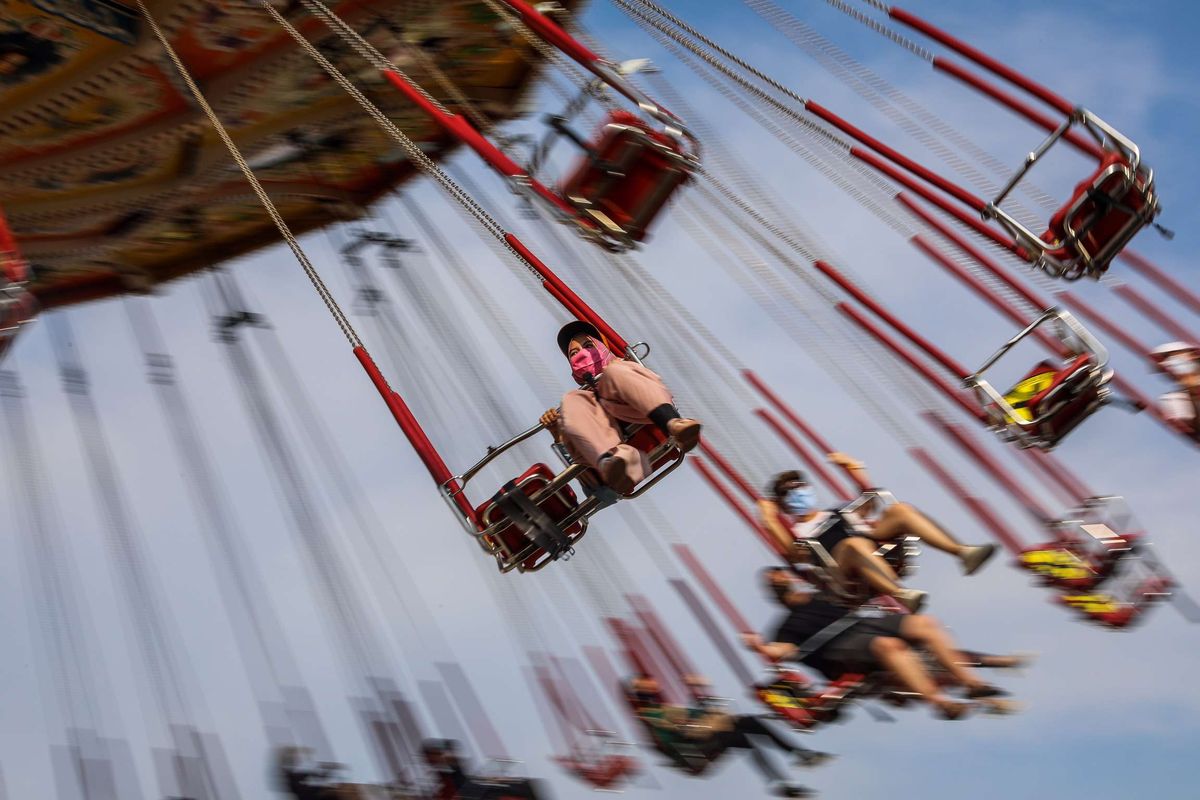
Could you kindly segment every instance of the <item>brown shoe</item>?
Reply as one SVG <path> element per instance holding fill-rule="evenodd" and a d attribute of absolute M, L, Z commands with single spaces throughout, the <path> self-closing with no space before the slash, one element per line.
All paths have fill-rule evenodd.
<path fill-rule="evenodd" d="M 597 466 L 597 470 L 604 484 L 620 494 L 628 494 L 633 490 L 635 483 L 628 474 L 628 464 L 617 455 L 609 454 L 602 457 Z"/>
<path fill-rule="evenodd" d="M 967 715 L 973 708 L 973 704 L 962 701 L 950 699 L 946 699 L 935 703 L 936 714 L 940 719 L 949 720 L 955 720 L 960 719 Z"/>
<path fill-rule="evenodd" d="M 667 432 L 682 452 L 686 453 L 695 448 L 701 435 L 702 425 L 699 421 L 686 418 L 676 418 L 667 423 Z"/>

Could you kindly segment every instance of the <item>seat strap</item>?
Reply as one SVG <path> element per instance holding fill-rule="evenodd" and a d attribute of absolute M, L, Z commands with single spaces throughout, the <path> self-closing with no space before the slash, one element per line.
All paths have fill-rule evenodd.
<path fill-rule="evenodd" d="M 794 660 L 802 662 L 834 638 L 849 629 L 855 624 L 863 619 L 856 610 L 850 610 L 846 615 L 831 623 L 799 645 Z"/>
<path fill-rule="evenodd" d="M 548 553 L 551 559 L 557 559 L 565 553 L 571 552 L 571 542 L 569 538 L 546 512 L 538 506 L 516 485 L 515 481 L 509 480 L 494 498 L 494 503 L 509 520 L 521 530 L 523 534 Z"/>

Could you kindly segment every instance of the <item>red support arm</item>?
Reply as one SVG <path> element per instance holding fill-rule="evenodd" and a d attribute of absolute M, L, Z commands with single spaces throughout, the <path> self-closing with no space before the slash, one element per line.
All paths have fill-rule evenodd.
<path fill-rule="evenodd" d="M 569 34 L 556 23 L 523 0 L 501 0 L 522 18 L 525 23 L 550 44 L 583 66 L 591 69 L 595 63 L 602 61 L 601 57 Z"/>
<path fill-rule="evenodd" d="M 705 569 L 692 551 L 685 544 L 673 544 L 676 554 L 726 617 L 734 629 L 742 633 L 754 632 L 754 629 L 736 607 L 710 573 Z"/>
<path fill-rule="evenodd" d="M 1126 249 L 1121 252 L 1121 258 L 1138 272 L 1164 290 L 1174 298 L 1188 307 L 1195 313 L 1200 314 L 1200 296 L 1193 292 L 1175 279 L 1161 270 L 1146 258 Z"/>
<path fill-rule="evenodd" d="M 703 459 L 697 456 L 688 459 L 694 468 L 698 470 L 707 483 L 722 497 L 734 512 L 753 530 L 769 549 L 779 555 L 784 556 L 773 536 L 760 524 L 756 518 L 743 507 L 724 484 L 717 477 Z"/>
<path fill-rule="evenodd" d="M 1045 524 L 1054 519 L 1053 515 L 1046 509 L 994 460 L 986 453 L 982 447 L 959 426 L 946 420 L 931 412 L 923 412 L 922 415 L 931 425 L 940 430 L 965 453 L 971 458 L 1015 499 L 1019 502 L 1027 513 L 1041 524 Z"/>
<path fill-rule="evenodd" d="M 972 402 L 966 399 L 963 393 L 951 386 L 898 342 L 893 339 L 854 308 L 845 303 L 839 303 L 836 309 L 849 318 L 868 334 L 894 353 L 922 377 L 939 390 L 950 400 L 956 404 L 966 413 L 979 421 L 986 422 L 988 418 L 985 412 Z"/>
<path fill-rule="evenodd" d="M 933 63 L 934 68 L 946 73 L 991 98 L 1025 118 L 1048 133 L 1055 132 L 1061 123 L 1050 116 L 1042 113 L 1010 93 L 986 81 L 955 63 L 939 56 L 934 58 Z M 1083 136 L 1074 129 L 1065 133 L 1063 138 L 1082 152 L 1099 160 L 1104 157 L 1104 152 L 1094 141 Z"/>
<path fill-rule="evenodd" d="M 589 322 L 609 341 L 615 351 L 625 352 L 629 344 L 593 309 L 576 294 L 514 235 L 506 232 L 505 239 L 517 252 L 523 260 L 543 278 L 546 289 L 579 319 Z"/>
<path fill-rule="evenodd" d="M 1004 268 L 996 261 L 951 228 L 905 193 L 901 192 L 896 195 L 895 199 L 965 254 L 1016 292 L 1035 309 L 1044 310 L 1052 305 L 1048 300 L 1039 296 L 1023 284 L 1009 276 Z"/>
<path fill-rule="evenodd" d="M 942 350 L 901 321 L 870 296 L 843 276 L 833 267 L 826 262 L 819 260 L 814 262 L 815 267 L 847 292 L 864 306 L 928 355 L 957 378 L 965 379 L 971 372 L 953 360 Z"/>
<path fill-rule="evenodd" d="M 754 413 L 768 425 L 801 459 L 809 470 L 814 474 L 843 501 L 849 501 L 852 497 L 849 491 L 825 466 L 820 459 L 814 456 L 804 443 L 787 430 L 777 418 L 765 409 L 756 409 Z"/>
<path fill-rule="evenodd" d="M 670 579 L 669 582 L 683 600 L 714 646 L 742 685 L 749 686 L 755 679 L 739 657 L 736 650 L 732 647 L 729 640 L 709 613 L 689 584 L 681 579 Z"/>
<path fill-rule="evenodd" d="M 646 643 L 632 626 L 619 618 L 611 617 L 606 620 L 612 633 L 623 648 L 629 667 L 638 673 L 652 677 L 658 682 L 664 701 L 671 703 L 678 703 L 680 699 L 677 689 L 669 674 L 663 671 L 660 664 L 655 660 Z"/>
<path fill-rule="evenodd" d="M 700 449 L 718 468 L 723 474 L 741 490 L 752 503 L 757 503 L 760 498 L 759 494 L 744 476 L 729 463 L 727 459 L 711 446 L 707 441 L 701 440 Z"/>
<path fill-rule="evenodd" d="M 403 399 L 389 385 L 365 347 L 361 346 L 354 349 L 354 353 L 384 400 L 396 421 L 427 469 L 440 490 L 444 487 L 450 494 L 456 506 L 472 524 L 478 525 L 478 518 L 475 510 L 462 492 L 459 484 L 453 480 L 453 475 Z"/>
<path fill-rule="evenodd" d="M 1029 256 L 1025 249 L 1017 245 L 1010 236 L 957 206 L 871 153 L 855 146 L 850 150 L 851 155 L 869 165 L 874 169 L 937 207 L 980 235 L 993 241 L 1011 251 L 1023 260 L 1029 260 Z"/>
<path fill-rule="evenodd" d="M 827 455 L 836 452 L 834 448 L 814 427 L 809 424 L 758 377 L 753 371 L 746 369 L 742 371 L 743 377 L 790 423 L 806 437 L 820 452 Z M 831 476 L 826 481 L 837 494 L 844 494 L 846 490 L 839 485 Z M 851 481 L 857 481 L 854 475 L 848 470 L 842 469 Z M 813 472 L 822 472 L 822 467 L 813 468 Z M 775 423 L 764 417 L 774 428 Z M 799 452 L 803 449 L 792 446 Z M 802 454 L 807 463 L 809 458 Z M 759 411 L 760 416 L 765 412 Z"/>
<path fill-rule="evenodd" d="M 1024 544 L 1004 523 L 989 505 L 982 499 L 969 493 L 965 488 L 943 465 L 938 462 L 926 451 L 918 447 L 912 447 L 908 452 L 916 460 L 951 494 L 963 505 L 1006 547 L 1014 554 L 1018 554 L 1024 550 Z"/>
<path fill-rule="evenodd" d="M 909 241 L 934 262 L 955 277 L 1007 318 L 1021 328 L 1026 327 L 1033 320 L 999 295 L 980 280 L 946 256 L 921 235 L 916 235 Z M 1061 357 L 1067 356 L 1067 350 L 1063 344 L 1038 328 L 1032 333 L 1048 350 Z"/>
<path fill-rule="evenodd" d="M 1174 338 L 1186 342 L 1200 344 L 1200 337 L 1165 314 L 1158 308 L 1144 295 L 1129 286 L 1117 286 L 1114 290 L 1119 296 L 1145 316 L 1156 324 Z"/>
<path fill-rule="evenodd" d="M 911 13 L 892 6 L 888 11 L 889 17 L 921 33 L 1025 91 L 1066 116 L 1074 111 L 1074 105 L 1048 89 L 968 44 Z"/>
<path fill-rule="evenodd" d="M 492 168 L 505 177 L 528 182 L 529 188 L 543 200 L 560 211 L 586 225 L 587 220 L 579 216 L 574 209 L 557 194 L 541 183 L 527 174 L 523 168 L 501 151 L 476 129 L 464 117 L 446 112 L 437 106 L 410 81 L 400 74 L 391 70 L 383 70 L 383 77 L 427 115 L 449 135 L 472 149 Z"/>
<path fill-rule="evenodd" d="M 658 647 L 676 674 L 681 677 L 698 674 L 696 670 L 658 616 L 654 613 L 645 597 L 640 595 L 628 595 L 627 599 L 636 616 L 648 634 Z M 695 698 L 695 690 L 684 682 L 684 688 Z"/>
<path fill-rule="evenodd" d="M 813 101 L 805 101 L 806 109 L 900 167 L 955 198 L 968 207 L 980 212 L 986 208 L 987 202 L 964 188 L 947 180 L 936 173 L 907 157 L 856 127 L 834 113 Z"/>
<path fill-rule="evenodd" d="M 818 449 L 824 453 L 834 452 L 832 446 L 813 428 L 808 424 L 752 371 L 745 368 L 742 372 L 743 377 L 782 415 L 793 425 L 803 433 Z"/>
<path fill-rule="evenodd" d="M 1065 494 L 1066 502 L 1070 505 L 1075 505 L 1088 498 L 1097 495 L 1060 461 L 1051 454 L 1037 448 L 1030 448 L 1021 451 L 1029 462 L 1054 484 L 1058 485 Z"/>

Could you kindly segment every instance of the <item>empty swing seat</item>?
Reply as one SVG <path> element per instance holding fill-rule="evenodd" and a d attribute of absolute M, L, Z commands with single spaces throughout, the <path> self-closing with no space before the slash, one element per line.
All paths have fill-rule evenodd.
<path fill-rule="evenodd" d="M 1066 266 L 1068 272 L 1076 271 L 1097 276 L 1105 271 L 1112 260 L 1141 229 L 1151 223 L 1158 210 L 1151 172 L 1132 168 L 1129 159 L 1121 152 L 1108 152 L 1094 173 L 1076 186 L 1071 198 L 1051 219 L 1048 228 L 1040 238 L 1045 244 L 1045 254 Z"/>
<path fill-rule="evenodd" d="M 975 391 L 988 426 L 1006 440 L 1014 442 L 1023 448 L 1034 447 L 1049 450 L 1080 423 L 1108 401 L 1110 394 L 1108 385 L 1113 373 L 1108 368 L 1108 351 L 1068 311 L 1052 307 L 1010 339 L 974 373 L 964 378 L 964 385 Z M 1048 323 L 1054 323 L 1052 335 L 1057 338 L 1064 356 L 1062 361 L 1041 360 L 1006 392 L 1001 393 L 985 378 L 985 374 L 1016 346 Z"/>
<path fill-rule="evenodd" d="M 1056 365 L 1049 361 L 1041 361 L 1019 382 L 1005 394 L 1004 398 L 1013 410 L 1001 424 L 1015 424 L 1027 427 L 1027 433 L 1037 439 L 1042 447 L 1052 447 L 1105 402 L 1107 397 L 1107 375 L 1099 368 L 1091 354 L 1080 354 L 1064 365 Z"/>
<path fill-rule="evenodd" d="M 613 111 L 588 149 L 588 154 L 577 168 L 562 182 L 560 193 L 569 203 L 601 226 L 606 233 L 631 244 L 645 239 L 648 228 L 677 189 L 689 180 L 694 164 L 674 138 L 653 128 L 636 115 L 625 111 Z"/>

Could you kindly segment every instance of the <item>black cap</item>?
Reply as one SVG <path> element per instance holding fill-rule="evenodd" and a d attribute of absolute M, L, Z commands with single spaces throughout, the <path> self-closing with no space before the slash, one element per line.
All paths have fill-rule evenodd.
<path fill-rule="evenodd" d="M 601 339 L 603 337 L 595 326 L 588 322 L 580 320 L 575 320 L 568 323 L 561 328 L 557 335 L 557 342 L 563 354 L 566 355 L 570 341 L 578 335 L 585 334 Z"/>

